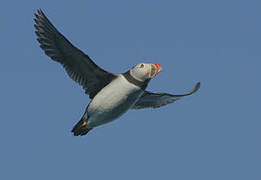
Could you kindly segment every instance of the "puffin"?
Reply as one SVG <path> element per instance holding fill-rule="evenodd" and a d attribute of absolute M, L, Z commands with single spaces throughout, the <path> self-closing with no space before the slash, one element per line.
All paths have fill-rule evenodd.
<path fill-rule="evenodd" d="M 174 102 L 178 100 L 182 97 L 190 95 L 196 92 L 200 87 L 200 82 L 196 83 L 195 87 L 187 93 L 178 95 L 166 93 L 157 93 L 146 91 L 148 84 L 162 69 L 161 65 L 156 63 L 141 63 L 136 65 L 126 72 L 117 74 L 109 72 L 96 65 L 92 59 L 86 54 L 76 47 L 59 32 L 46 16 L 40 8 L 35 14 L 34 22 L 35 32 L 37 36 L 37 40 L 40 44 L 40 48 L 53 60 L 61 64 L 71 79 L 72 79 L 82 86 L 91 100 L 79 122 L 73 127 L 72 132 L 74 136 L 81 136 L 85 135 L 94 128 L 112 121 L 118 118 L 130 109 L 158 108 Z"/>

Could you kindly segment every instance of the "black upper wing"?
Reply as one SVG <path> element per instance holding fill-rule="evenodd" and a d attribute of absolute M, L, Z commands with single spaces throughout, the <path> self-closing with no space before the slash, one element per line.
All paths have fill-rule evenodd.
<path fill-rule="evenodd" d="M 165 105 L 175 102 L 175 101 L 180 99 L 181 97 L 190 95 L 196 92 L 200 87 L 200 83 L 198 82 L 194 88 L 189 92 L 185 94 L 180 95 L 176 95 L 165 93 L 154 93 L 146 91 L 144 93 L 132 108 L 133 109 L 153 108 L 158 108 Z"/>
<path fill-rule="evenodd" d="M 40 43 L 40 47 L 44 50 L 45 53 L 55 61 L 61 63 L 70 77 L 81 85 L 83 86 L 90 98 L 93 98 L 100 90 L 114 79 L 115 75 L 111 73 L 104 70 L 95 64 L 89 57 L 89 56 L 84 53 L 80 50 L 74 46 L 54 27 L 41 10 L 38 10 L 35 16 L 35 25 L 36 30 L 35 32 L 38 37 L 37 39 Z"/>

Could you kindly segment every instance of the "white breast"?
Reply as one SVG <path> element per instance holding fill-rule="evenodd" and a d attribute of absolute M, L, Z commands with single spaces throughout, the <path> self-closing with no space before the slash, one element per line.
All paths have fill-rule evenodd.
<path fill-rule="evenodd" d="M 121 75 L 118 76 L 118 77 L 100 91 L 93 99 L 89 105 L 87 111 L 87 113 L 89 117 L 88 122 L 88 126 L 90 127 L 94 127 L 111 121 L 117 118 L 128 110 L 139 98 L 143 93 L 144 92 L 140 88 L 133 84 L 129 82 Z"/>

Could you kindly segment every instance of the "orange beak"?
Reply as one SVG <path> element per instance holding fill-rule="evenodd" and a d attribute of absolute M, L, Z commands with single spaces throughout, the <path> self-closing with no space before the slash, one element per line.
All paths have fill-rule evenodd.
<path fill-rule="evenodd" d="M 156 75 L 162 70 L 162 66 L 159 64 L 151 64 L 156 67 L 156 70 L 155 75 Z"/>

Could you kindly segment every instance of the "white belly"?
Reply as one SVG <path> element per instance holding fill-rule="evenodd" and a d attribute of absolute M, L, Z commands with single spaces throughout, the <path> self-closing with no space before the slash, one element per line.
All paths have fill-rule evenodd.
<path fill-rule="evenodd" d="M 143 93 L 143 90 L 133 84 L 129 83 L 122 75 L 118 75 L 120 76 L 117 78 L 101 90 L 93 99 L 89 105 L 87 111 L 87 113 L 89 117 L 87 126 L 89 127 L 93 127 L 101 125 L 109 122 L 117 118 L 124 113 L 131 107 L 133 106 L 135 102 L 136 102 Z"/>

